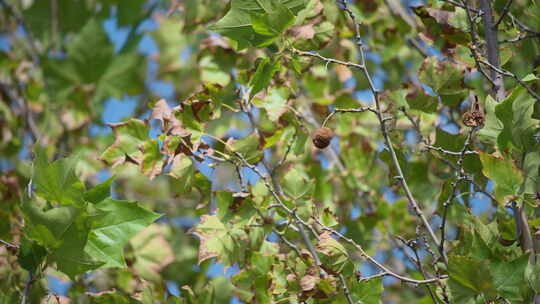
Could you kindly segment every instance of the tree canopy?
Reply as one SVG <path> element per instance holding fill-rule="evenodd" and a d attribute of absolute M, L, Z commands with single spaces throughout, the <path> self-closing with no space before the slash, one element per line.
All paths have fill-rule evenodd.
<path fill-rule="evenodd" d="M 0 303 L 446 303 L 540 303 L 540 32 L 540 3 L 535 0 L 182 0 L 0 0 Z"/>

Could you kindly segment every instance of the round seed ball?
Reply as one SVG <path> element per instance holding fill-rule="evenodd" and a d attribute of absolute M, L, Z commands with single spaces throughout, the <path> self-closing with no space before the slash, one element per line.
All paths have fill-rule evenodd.
<path fill-rule="evenodd" d="M 312 139 L 313 143 L 317 148 L 322 149 L 328 147 L 334 135 L 333 131 L 328 128 L 324 127 L 317 130 L 316 130 L 314 134 Z"/>

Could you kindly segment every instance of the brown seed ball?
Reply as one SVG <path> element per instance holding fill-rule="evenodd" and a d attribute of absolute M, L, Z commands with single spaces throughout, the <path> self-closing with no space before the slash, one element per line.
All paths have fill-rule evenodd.
<path fill-rule="evenodd" d="M 463 114 L 463 121 L 466 126 L 471 127 L 480 127 L 484 125 L 485 119 L 484 115 L 482 112 L 478 111 L 468 111 Z"/>
<path fill-rule="evenodd" d="M 328 147 L 334 135 L 333 131 L 328 128 L 324 127 L 315 131 L 313 135 L 313 140 L 312 138 L 313 143 L 317 148 L 322 149 Z"/>

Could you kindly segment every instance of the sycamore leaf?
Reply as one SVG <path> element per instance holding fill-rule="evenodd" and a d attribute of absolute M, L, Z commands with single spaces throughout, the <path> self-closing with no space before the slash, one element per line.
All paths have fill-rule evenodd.
<path fill-rule="evenodd" d="M 419 80 L 423 83 L 430 86 L 436 93 L 446 95 L 459 93 L 466 89 L 464 81 L 464 67 L 456 64 L 445 61 L 441 61 L 432 56 L 425 59 L 419 71 Z"/>
<path fill-rule="evenodd" d="M 63 158 L 49 164 L 44 151 L 36 147 L 33 177 L 33 181 L 36 188 L 36 194 L 41 197 L 52 202 L 62 205 L 73 205 L 78 206 L 84 203 L 82 195 L 84 191 L 84 186 L 75 174 L 75 169 L 78 159 L 75 157 Z"/>
<path fill-rule="evenodd" d="M 111 185 L 114 180 L 114 177 L 110 177 L 104 182 L 99 184 L 93 188 L 87 191 L 83 194 L 84 200 L 91 203 L 98 203 L 102 201 L 110 196 L 110 189 Z"/>
<path fill-rule="evenodd" d="M 90 224 L 91 228 L 89 232 L 88 242 L 83 250 L 91 256 L 105 263 L 102 267 L 124 267 L 125 263 L 123 256 L 123 248 L 134 235 L 155 221 L 160 215 L 142 208 L 135 202 L 109 199 L 94 205 L 98 212 L 91 218 Z"/>
<path fill-rule="evenodd" d="M 330 233 L 325 232 L 320 236 L 319 241 L 316 246 L 317 251 L 320 253 L 320 258 L 322 263 L 325 270 L 329 271 L 333 273 L 340 273 L 349 262 L 350 264 L 349 256 L 344 246 L 333 238 Z"/>
<path fill-rule="evenodd" d="M 492 180 L 495 184 L 495 197 L 504 200 L 508 196 L 514 196 L 519 194 L 519 191 L 523 181 L 523 177 L 521 171 L 513 164 L 511 160 L 503 159 L 498 158 L 485 153 L 480 153 L 480 159 L 482 163 L 484 175 Z"/>
<path fill-rule="evenodd" d="M 175 257 L 173 249 L 167 239 L 172 237 L 170 227 L 154 223 L 147 228 L 139 232 L 136 236 L 131 239 L 130 244 L 132 245 L 136 261 L 133 267 L 144 279 L 158 281 L 161 280 L 160 271 L 169 264 L 174 261 Z"/>
<path fill-rule="evenodd" d="M 294 22 L 294 15 L 306 6 L 306 0 L 263 0 L 259 1 L 243 0 L 233 0 L 231 3 L 231 8 L 225 16 L 212 26 L 209 29 L 234 40 L 238 42 L 238 49 L 243 49 L 249 45 L 256 46 L 265 46 L 272 42 L 276 36 L 283 32 L 286 28 L 292 26 Z"/>
<path fill-rule="evenodd" d="M 203 215 L 201 218 L 201 222 L 190 231 L 199 238 L 200 242 L 198 258 L 198 262 L 199 264 L 208 259 L 216 257 L 218 261 L 222 262 L 227 266 L 231 266 L 238 258 L 244 254 L 245 250 L 238 242 L 238 238 L 246 236 L 244 231 L 236 229 L 230 229 L 223 224 L 216 215 Z"/>
<path fill-rule="evenodd" d="M 141 147 L 142 157 L 140 164 L 140 171 L 151 179 L 155 178 L 157 175 L 161 174 L 163 167 L 164 162 L 163 157 L 160 151 L 159 144 L 156 139 L 148 139 L 143 143 Z"/>
<path fill-rule="evenodd" d="M 382 278 L 375 278 L 367 281 L 362 281 L 358 282 L 354 281 L 350 286 L 351 296 L 356 303 L 369 304 L 377 304 L 382 303 L 381 298 L 384 291 L 384 287 L 382 282 Z"/>
<path fill-rule="evenodd" d="M 136 164 L 140 164 L 142 158 L 139 146 L 144 143 L 148 136 L 149 128 L 146 121 L 135 119 L 131 119 L 127 121 L 119 123 L 112 123 L 108 125 L 112 128 L 115 136 L 115 142 L 102 153 L 101 158 L 103 160 L 110 165 L 116 166 L 127 161 L 135 162 Z"/>
<path fill-rule="evenodd" d="M 251 80 L 250 85 L 252 88 L 250 94 L 250 100 L 254 96 L 259 92 L 267 88 L 271 80 L 274 75 L 279 69 L 280 65 L 278 60 L 273 60 L 270 58 L 265 58 L 258 63 L 257 69 Z"/>

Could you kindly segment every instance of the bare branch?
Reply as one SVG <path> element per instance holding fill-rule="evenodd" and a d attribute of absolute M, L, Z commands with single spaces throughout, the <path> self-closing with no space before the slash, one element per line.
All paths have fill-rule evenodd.
<path fill-rule="evenodd" d="M 500 62 L 497 33 L 498 34 L 497 28 L 496 28 L 493 23 L 492 9 L 489 0 L 480 0 L 481 7 L 484 13 L 482 17 L 484 25 L 484 28 L 486 44 L 488 61 L 494 66 L 498 68 L 500 67 Z M 503 100 L 505 96 L 504 84 L 502 76 L 494 71 L 492 71 L 491 76 L 491 80 L 495 83 L 491 95 L 498 100 Z"/>

